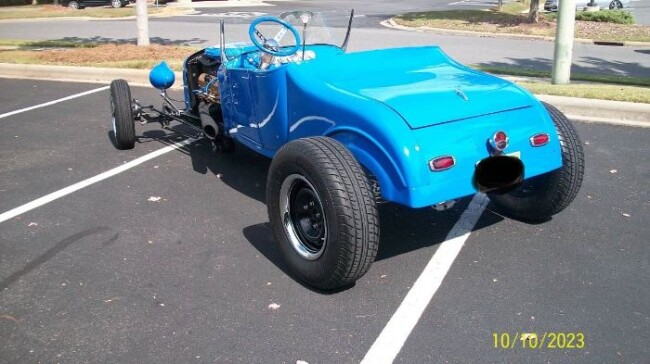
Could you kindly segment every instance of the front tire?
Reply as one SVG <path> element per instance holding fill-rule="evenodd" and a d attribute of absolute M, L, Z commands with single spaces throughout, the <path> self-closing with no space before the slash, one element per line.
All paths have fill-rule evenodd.
<path fill-rule="evenodd" d="M 119 8 L 123 7 L 122 1 L 120 0 L 111 0 L 111 6 L 114 8 Z"/>
<path fill-rule="evenodd" d="M 561 147 L 562 167 L 551 172 L 525 180 L 519 187 L 507 193 L 492 193 L 488 194 L 497 211 L 509 217 L 528 222 L 540 222 L 548 220 L 553 215 L 565 209 L 576 197 L 583 181 L 585 164 L 582 144 L 576 130 L 570 121 L 560 110 L 549 104 L 543 103 L 550 115 L 555 125 Z"/>
<path fill-rule="evenodd" d="M 72 9 L 78 10 L 79 8 L 80 10 L 80 6 L 78 2 L 74 0 L 68 2 L 67 6 Z"/>
<path fill-rule="evenodd" d="M 267 205 L 269 217 L 274 233 L 286 262 L 297 277 L 309 285 L 324 290 L 330 290 L 349 286 L 367 272 L 376 257 L 379 240 L 379 226 L 378 213 L 367 176 L 347 148 L 337 141 L 326 137 L 314 137 L 294 141 L 287 144 L 278 151 L 270 167 L 267 185 Z"/>
<path fill-rule="evenodd" d="M 134 148 L 136 140 L 135 131 L 134 120 L 132 112 L 132 105 L 130 89 L 128 84 L 125 80 L 119 79 L 111 82 L 110 87 L 110 95 L 112 115 L 112 123 L 114 134 L 116 147 L 122 150 Z"/>

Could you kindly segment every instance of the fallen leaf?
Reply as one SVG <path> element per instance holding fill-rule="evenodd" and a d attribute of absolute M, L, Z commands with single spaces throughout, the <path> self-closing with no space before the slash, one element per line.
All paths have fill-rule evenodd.
<path fill-rule="evenodd" d="M 280 308 L 280 305 L 276 303 L 272 303 L 267 307 L 272 310 L 276 310 Z"/>
<path fill-rule="evenodd" d="M 27 225 L 29 226 L 27 227 L 38 226 L 38 224 L 34 222 L 31 222 Z"/>
<path fill-rule="evenodd" d="M 615 169 L 613 169 L 609 171 L 611 175 L 612 174 L 616 174 L 618 171 Z"/>
<path fill-rule="evenodd" d="M 19 322 L 21 321 L 15 318 L 15 317 L 8 315 L 0 315 L 1 320 L 2 319 L 5 319 L 13 321 L 18 323 Z"/>
<path fill-rule="evenodd" d="M 302 360 L 298 360 L 297 359 L 296 364 L 310 364 L 307 362 Z"/>
<path fill-rule="evenodd" d="M 160 201 L 161 199 L 161 197 L 157 196 L 152 196 L 148 198 L 148 201 L 155 202 Z"/>
<path fill-rule="evenodd" d="M 627 213 L 622 213 L 622 216 L 626 217 L 630 217 L 631 215 Z"/>

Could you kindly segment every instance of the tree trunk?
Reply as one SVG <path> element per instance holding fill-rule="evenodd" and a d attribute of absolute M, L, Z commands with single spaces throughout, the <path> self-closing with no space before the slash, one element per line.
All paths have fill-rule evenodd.
<path fill-rule="evenodd" d="M 149 46 L 150 44 L 148 23 L 147 6 L 147 0 L 136 0 L 136 14 L 137 30 L 138 34 L 137 43 L 138 46 Z"/>
<path fill-rule="evenodd" d="M 539 10 L 540 4 L 539 0 L 531 0 L 528 19 L 530 23 L 538 23 L 539 21 Z"/>
<path fill-rule="evenodd" d="M 32 5 L 38 5 L 38 0 L 32 0 Z"/>

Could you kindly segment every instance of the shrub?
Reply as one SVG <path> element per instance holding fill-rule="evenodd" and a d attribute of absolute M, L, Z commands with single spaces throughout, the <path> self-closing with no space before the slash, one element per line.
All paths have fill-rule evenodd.
<path fill-rule="evenodd" d="M 575 19 L 585 21 L 604 22 L 620 24 L 634 24 L 635 22 L 633 15 L 629 11 L 623 10 L 600 10 L 602 11 L 588 12 L 584 11 L 576 13 Z"/>

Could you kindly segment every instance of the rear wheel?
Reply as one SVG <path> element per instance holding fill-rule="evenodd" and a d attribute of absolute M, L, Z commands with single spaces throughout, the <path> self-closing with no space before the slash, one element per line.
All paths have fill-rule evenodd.
<path fill-rule="evenodd" d="M 377 208 L 367 176 L 349 151 L 337 141 L 324 137 L 313 137 L 290 142 L 279 150 L 272 162 L 267 183 L 267 205 L 269 217 L 275 235 L 288 266 L 303 282 L 320 289 L 328 290 L 348 286 L 366 273 L 376 257 L 379 239 L 379 225 Z"/>
<path fill-rule="evenodd" d="M 583 180 L 585 163 L 582 145 L 576 130 L 568 118 L 554 106 L 544 103 L 555 125 L 560 142 L 562 159 L 562 167 L 551 172 L 525 180 L 519 187 L 507 193 L 488 193 L 489 197 L 499 212 L 505 215 L 522 221 L 535 222 L 544 221 L 566 208 L 575 198 L 581 186 Z"/>
<path fill-rule="evenodd" d="M 120 0 L 111 0 L 111 6 L 114 8 L 119 8 L 123 6 L 122 1 Z"/>
<path fill-rule="evenodd" d="M 111 82 L 110 89 L 110 95 L 112 115 L 112 125 L 115 138 L 115 144 L 118 149 L 130 149 L 134 148 L 136 140 L 135 131 L 134 120 L 132 112 L 132 105 L 130 89 L 127 82 L 124 80 L 119 79 Z"/>
<path fill-rule="evenodd" d="M 80 9 L 80 7 L 79 2 L 78 2 L 74 0 L 68 2 L 67 6 L 72 9 Z"/>

